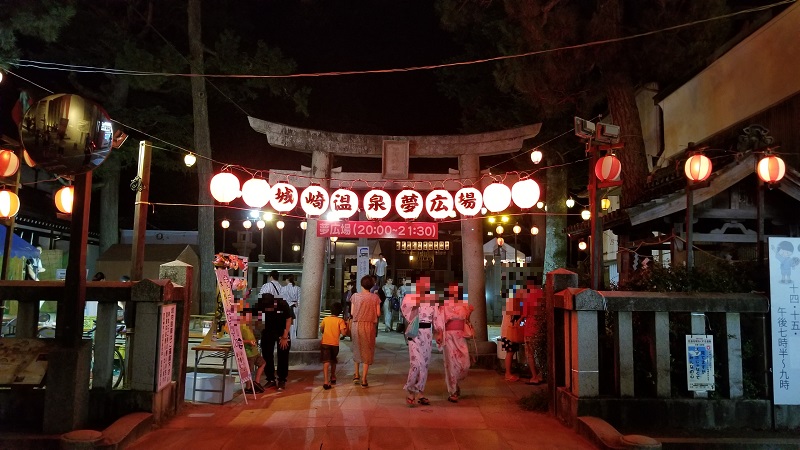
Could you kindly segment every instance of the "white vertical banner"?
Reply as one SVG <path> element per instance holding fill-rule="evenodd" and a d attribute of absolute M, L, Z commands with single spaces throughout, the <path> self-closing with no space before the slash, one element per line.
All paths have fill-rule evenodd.
<path fill-rule="evenodd" d="M 714 358 L 713 335 L 686 335 L 687 384 L 689 391 L 715 391 L 714 368 Z"/>
<path fill-rule="evenodd" d="M 357 247 L 357 277 L 355 283 L 357 292 L 361 290 L 361 286 L 360 284 L 361 280 L 364 276 L 369 275 L 369 268 L 370 260 L 369 247 Z"/>
<path fill-rule="evenodd" d="M 172 381 L 174 344 L 175 336 L 176 304 L 165 304 L 160 307 L 161 318 L 160 323 L 157 355 L 158 353 L 158 359 L 156 383 L 156 388 L 155 392 L 159 392 Z"/>
<path fill-rule="evenodd" d="M 241 382 L 243 384 L 251 380 L 250 368 L 248 363 L 240 328 L 240 315 L 235 303 L 231 286 L 232 280 L 228 273 L 228 268 L 217 268 L 215 271 L 221 297 L 228 327 L 235 359 L 236 360 Z"/>
<path fill-rule="evenodd" d="M 800 238 L 769 237 L 769 259 L 772 344 L 772 363 L 774 404 L 791 405 L 800 405 Z"/>

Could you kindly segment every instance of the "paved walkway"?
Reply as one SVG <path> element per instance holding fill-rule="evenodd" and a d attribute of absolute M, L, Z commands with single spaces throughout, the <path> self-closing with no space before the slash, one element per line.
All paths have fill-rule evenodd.
<path fill-rule="evenodd" d="M 448 402 L 443 376 L 442 355 L 435 350 L 426 391 L 432 405 L 410 408 L 405 404 L 403 387 L 408 369 L 408 354 L 401 334 L 380 332 L 375 363 L 369 370 L 369 389 L 351 383 L 353 370 L 349 340 L 343 341 L 339 357 L 338 384 L 328 391 L 322 389 L 321 364 L 291 367 L 286 390 L 280 393 L 271 388 L 254 400 L 250 394 L 246 405 L 240 392 L 226 405 L 194 404 L 188 402 L 181 414 L 133 444 L 130 449 L 252 449 L 277 448 L 282 450 L 299 449 L 505 449 L 594 449 L 589 442 L 547 414 L 523 411 L 516 400 L 543 386 L 528 386 L 522 382 L 508 383 L 496 371 L 473 369 L 462 385 L 462 400 L 456 404 Z"/>

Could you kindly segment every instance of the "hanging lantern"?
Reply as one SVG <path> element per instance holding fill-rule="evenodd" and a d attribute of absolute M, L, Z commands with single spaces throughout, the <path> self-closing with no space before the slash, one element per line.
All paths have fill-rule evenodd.
<path fill-rule="evenodd" d="M 536 203 L 536 207 L 539 209 L 543 209 L 545 205 L 544 202 L 540 201 Z"/>
<path fill-rule="evenodd" d="M 251 207 L 260 209 L 269 202 L 271 190 L 269 184 L 266 180 L 259 178 L 252 178 L 244 183 L 241 188 L 241 196 L 244 203 Z"/>
<path fill-rule="evenodd" d="M 607 211 L 611 206 L 610 198 L 609 200 L 607 197 L 603 197 L 601 200 L 601 208 L 603 211 Z"/>
<path fill-rule="evenodd" d="M 187 153 L 184 157 L 184 162 L 187 167 L 191 167 L 195 164 L 197 159 L 195 155 L 192 153 Z"/>
<path fill-rule="evenodd" d="M 16 216 L 19 211 L 20 205 L 19 197 L 14 192 L 4 189 L 0 191 L 0 218 L 4 219 L 8 219 Z"/>
<path fill-rule="evenodd" d="M 421 194 L 414 190 L 406 189 L 400 192 L 395 199 L 395 208 L 398 214 L 403 218 L 407 220 L 413 220 L 417 218 L 423 209 L 423 199 Z"/>
<path fill-rule="evenodd" d="M 447 191 L 443 189 L 434 189 L 426 196 L 425 205 L 426 211 L 431 218 L 441 220 L 449 217 L 452 210 L 453 212 L 454 202 L 452 195 Z"/>
<path fill-rule="evenodd" d="M 770 184 L 779 182 L 785 174 L 785 163 L 780 157 L 770 154 L 759 161 L 757 168 L 757 173 L 760 179 L 766 183 Z"/>
<path fill-rule="evenodd" d="M 595 166 L 595 174 L 600 182 L 617 181 L 620 179 L 621 171 L 621 164 L 618 158 L 613 155 L 608 155 L 601 158 L 599 158 Z"/>
<path fill-rule="evenodd" d="M 246 219 L 242 224 L 245 229 L 248 230 L 252 227 L 252 222 L 248 219 Z"/>
<path fill-rule="evenodd" d="M 210 186 L 210 191 L 213 198 L 220 203 L 229 203 L 237 198 L 241 195 L 239 179 L 233 174 L 229 172 L 223 172 L 216 175 L 211 179 Z"/>
<path fill-rule="evenodd" d="M 346 189 L 338 189 L 330 196 L 330 215 L 337 220 L 351 218 L 358 210 L 358 197 L 353 191 Z"/>
<path fill-rule="evenodd" d="M 68 214 L 72 213 L 74 197 L 74 186 L 64 186 L 56 192 L 54 198 L 56 207 L 61 213 Z"/>
<path fill-rule="evenodd" d="M 698 153 L 690 157 L 685 164 L 685 174 L 690 181 L 697 182 L 705 181 L 710 175 L 712 171 L 712 164 L 709 158 L 702 154 Z"/>
<path fill-rule="evenodd" d="M 497 182 L 491 184 L 484 189 L 483 196 L 484 204 L 490 212 L 499 212 L 504 210 L 511 204 L 511 190 L 504 184 Z"/>
<path fill-rule="evenodd" d="M 288 212 L 295 208 L 298 202 L 298 193 L 296 188 L 290 184 L 283 182 L 279 182 L 272 186 L 270 194 L 270 204 L 277 212 Z"/>
<path fill-rule="evenodd" d="M 532 179 L 525 179 L 517 182 L 512 186 L 511 193 L 512 200 L 516 206 L 522 209 L 528 209 L 534 206 L 538 201 L 540 194 L 540 189 L 537 183 Z"/>
<path fill-rule="evenodd" d="M 321 216 L 328 208 L 330 200 L 327 190 L 320 185 L 312 184 L 303 190 L 300 196 L 300 203 L 301 209 L 305 212 L 307 216 L 316 217 Z"/>
<path fill-rule="evenodd" d="M 565 202 L 567 208 L 571 208 L 574 206 L 575 202 L 573 198 L 571 197 L 569 197 Z"/>
<path fill-rule="evenodd" d="M 496 240 L 497 246 L 499 247 L 503 247 L 505 243 L 505 242 L 504 238 L 500 237 L 499 236 Z"/>
<path fill-rule="evenodd" d="M 584 251 L 585 251 L 587 247 L 587 243 L 585 241 L 581 240 L 578 244 L 578 246 L 579 250 Z"/>
<path fill-rule="evenodd" d="M 457 191 L 455 195 L 454 202 L 455 209 L 461 214 L 465 216 L 470 217 L 477 215 L 481 211 L 483 204 L 483 200 L 481 191 L 473 187 L 464 187 Z"/>
<path fill-rule="evenodd" d="M 30 156 L 27 150 L 23 150 L 23 158 L 25 162 L 29 167 L 33 168 L 36 164 Z"/>
<path fill-rule="evenodd" d="M 495 230 L 495 231 L 498 235 L 503 233 L 504 231 L 504 229 L 502 225 L 498 225 Z"/>
<path fill-rule="evenodd" d="M 588 209 L 584 209 L 581 213 L 581 218 L 586 221 L 587 219 L 588 221 L 591 217 L 591 213 Z"/>
<path fill-rule="evenodd" d="M 221 222 L 221 227 L 224 229 L 228 229 L 230 226 L 230 221 L 226 219 L 223 219 Z"/>
<path fill-rule="evenodd" d="M 531 234 L 535 236 L 538 235 L 539 231 L 539 228 L 535 226 L 533 226 L 530 231 L 531 231 Z"/>
<path fill-rule="evenodd" d="M 15 154 L 12 150 L 0 150 L 0 177 L 9 177 L 15 174 L 19 168 L 20 164 L 19 158 Z"/>
<path fill-rule="evenodd" d="M 368 220 L 381 220 L 385 218 L 391 210 L 392 203 L 391 201 L 391 197 L 385 190 L 375 189 L 366 193 L 363 199 L 363 209 Z"/>
<path fill-rule="evenodd" d="M 538 164 L 541 162 L 543 155 L 541 151 L 537 149 L 536 149 L 532 151 L 531 156 L 531 160 L 534 164 Z"/>

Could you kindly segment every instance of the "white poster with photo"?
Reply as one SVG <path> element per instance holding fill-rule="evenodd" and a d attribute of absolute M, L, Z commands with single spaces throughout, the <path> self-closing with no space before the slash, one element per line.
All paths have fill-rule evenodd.
<path fill-rule="evenodd" d="M 800 238 L 769 237 L 769 257 L 772 346 L 772 361 L 774 404 L 789 405 L 800 405 Z"/>

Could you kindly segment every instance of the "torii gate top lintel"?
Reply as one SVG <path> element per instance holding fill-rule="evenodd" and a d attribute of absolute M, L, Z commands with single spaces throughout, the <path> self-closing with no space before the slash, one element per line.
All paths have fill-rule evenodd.
<path fill-rule="evenodd" d="M 382 157 L 385 142 L 408 142 L 408 157 L 427 158 L 455 157 L 470 154 L 482 156 L 497 155 L 521 150 L 523 140 L 535 137 L 540 132 L 541 124 L 535 124 L 499 131 L 465 135 L 403 136 L 371 135 L 339 133 L 299 128 L 248 116 L 249 123 L 255 131 L 266 134 L 270 146 L 303 152 L 321 151 L 342 156 L 363 157 Z"/>

